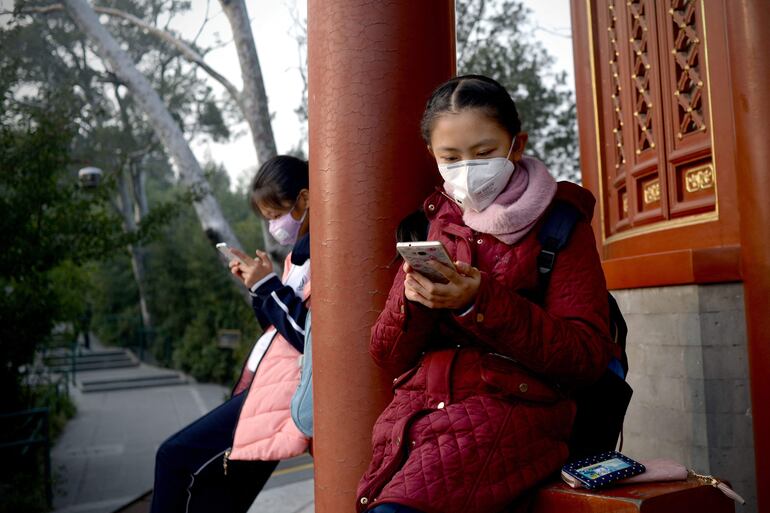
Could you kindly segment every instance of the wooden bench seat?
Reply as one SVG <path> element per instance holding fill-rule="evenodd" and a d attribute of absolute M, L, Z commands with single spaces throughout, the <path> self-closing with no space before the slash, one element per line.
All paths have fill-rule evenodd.
<path fill-rule="evenodd" d="M 536 513 L 674 513 L 731 513 L 735 511 L 734 501 L 727 497 L 718 490 L 695 479 L 683 481 L 616 486 L 594 491 L 582 489 L 573 489 L 561 482 L 545 486 L 537 493 L 532 511 Z"/>

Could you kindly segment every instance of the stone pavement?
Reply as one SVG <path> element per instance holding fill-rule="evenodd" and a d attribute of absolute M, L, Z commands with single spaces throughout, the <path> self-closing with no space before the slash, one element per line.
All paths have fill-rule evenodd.
<path fill-rule="evenodd" d="M 155 452 L 162 441 L 179 429 L 223 402 L 229 391 L 220 385 L 191 383 L 182 385 L 84 393 L 72 387 L 71 393 L 79 412 L 68 424 L 51 452 L 54 477 L 54 513 L 110 513 L 144 493 L 152 487 Z M 313 511 L 312 461 L 307 455 L 281 463 L 249 512 L 308 513 Z M 145 373 L 154 371 L 153 367 L 142 365 L 132 372 Z M 82 375 L 100 373 L 106 376 L 116 371 L 103 370 L 78 373 Z M 123 376 L 130 370 L 121 369 L 119 374 Z"/>

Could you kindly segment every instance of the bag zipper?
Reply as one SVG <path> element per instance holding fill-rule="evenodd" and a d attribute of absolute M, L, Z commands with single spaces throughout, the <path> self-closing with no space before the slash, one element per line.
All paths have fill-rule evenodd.
<path fill-rule="evenodd" d="M 223 465 L 224 475 L 226 476 L 228 472 L 228 460 L 232 450 L 231 446 L 230 448 L 226 449 L 223 456 Z"/>
<path fill-rule="evenodd" d="M 692 477 L 721 491 L 726 496 L 743 505 L 747 502 L 727 484 L 711 475 L 703 475 L 697 473 L 691 469 L 688 469 L 688 477 Z"/>

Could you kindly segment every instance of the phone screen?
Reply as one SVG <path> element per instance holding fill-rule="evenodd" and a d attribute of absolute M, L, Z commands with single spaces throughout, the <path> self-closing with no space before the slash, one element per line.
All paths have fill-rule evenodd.
<path fill-rule="evenodd" d="M 630 464 L 618 458 L 613 458 L 601 462 L 577 469 L 576 472 L 580 474 L 584 477 L 592 480 L 600 477 L 626 468 L 631 468 Z"/>

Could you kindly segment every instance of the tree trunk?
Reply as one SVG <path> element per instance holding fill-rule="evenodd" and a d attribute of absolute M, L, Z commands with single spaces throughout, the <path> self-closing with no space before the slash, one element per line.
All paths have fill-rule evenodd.
<path fill-rule="evenodd" d="M 277 151 L 271 123 L 271 118 L 260 64 L 246 6 L 244 0 L 219 0 L 230 24 L 239 60 L 243 85 L 240 97 L 240 103 L 244 116 L 250 127 L 257 156 L 258 163 L 262 163 L 276 156 Z M 266 250 L 275 264 L 282 267 L 284 259 L 288 252 L 288 248 L 279 245 L 269 232 L 267 222 L 262 220 L 262 231 Z"/>
<path fill-rule="evenodd" d="M 277 151 L 271 124 L 271 119 L 259 60 L 244 0 L 219 0 L 230 24 L 239 60 L 243 84 L 241 95 L 244 115 L 251 128 L 252 135 L 259 162 L 264 162 L 275 156 Z"/>
<path fill-rule="evenodd" d="M 122 166 L 118 171 L 117 183 L 118 189 L 118 210 L 121 216 L 124 231 L 128 233 L 135 233 L 142 217 L 142 213 L 136 199 L 137 193 L 135 189 L 137 181 L 133 172 L 129 173 Z M 152 329 L 153 323 L 147 300 L 145 262 L 146 250 L 140 245 L 129 244 L 127 248 L 131 261 L 132 269 L 139 295 L 139 303 L 143 327 L 147 330 Z M 129 192 L 129 180 L 126 176 L 127 173 L 131 174 L 131 186 L 133 190 Z"/>
<path fill-rule="evenodd" d="M 212 243 L 225 242 L 234 247 L 241 248 L 240 243 L 225 219 L 206 179 L 182 132 L 149 82 L 136 68 L 128 56 L 104 27 L 100 24 L 94 11 L 85 0 L 65 0 L 64 3 L 71 17 L 79 27 L 95 44 L 97 53 L 112 69 L 131 91 L 138 106 L 147 117 L 174 163 L 180 175 L 183 184 L 193 193 L 193 205 L 206 236 Z"/>
<path fill-rule="evenodd" d="M 139 303 L 143 326 L 147 330 L 153 330 L 153 322 L 147 301 L 146 278 L 145 266 L 146 258 L 146 250 L 143 246 L 129 245 L 128 249 L 131 257 L 132 269 L 137 284 L 139 295 Z"/>

